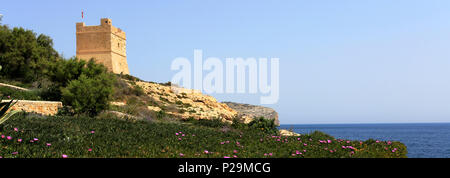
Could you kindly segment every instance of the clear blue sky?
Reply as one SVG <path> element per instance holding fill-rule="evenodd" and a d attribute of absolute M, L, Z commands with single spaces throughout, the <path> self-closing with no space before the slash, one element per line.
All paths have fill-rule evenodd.
<path fill-rule="evenodd" d="M 81 21 L 81 9 L 85 12 L 84 22 L 88 25 L 98 25 L 101 17 L 111 18 L 114 25 L 126 31 L 128 62 L 131 74 L 149 81 L 165 82 L 170 80 L 176 72 L 170 70 L 170 64 L 175 57 L 186 57 L 192 59 L 194 49 L 203 49 L 205 56 L 224 57 L 280 57 L 280 99 L 277 105 L 267 105 L 279 111 L 281 124 L 304 123 L 353 123 L 420 122 L 450 122 L 450 0 L 383 0 L 371 1 L 351 0 L 291 1 L 239 0 L 215 1 L 200 0 L 184 1 L 105 1 L 101 0 L 51 1 L 3 1 L 0 5 L 0 14 L 4 14 L 3 23 L 12 26 L 21 26 L 51 36 L 54 40 L 56 49 L 67 57 L 75 56 L 75 23 Z M 214 95 L 221 101 L 232 101 L 255 104 L 259 103 L 259 95 Z"/>

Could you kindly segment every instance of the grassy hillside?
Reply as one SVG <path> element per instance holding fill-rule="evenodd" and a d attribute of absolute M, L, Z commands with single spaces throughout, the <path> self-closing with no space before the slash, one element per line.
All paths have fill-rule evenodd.
<path fill-rule="evenodd" d="M 298 137 L 283 137 L 267 134 L 259 130 L 246 128 L 236 129 L 231 125 L 214 123 L 216 121 L 189 122 L 167 121 L 158 120 L 148 121 L 141 121 L 117 119 L 110 116 L 96 117 L 45 117 L 26 114 L 20 114 L 7 121 L 0 132 L 0 156 L 4 158 L 59 158 L 66 157 L 70 158 L 97 157 L 136 157 L 145 158 L 149 157 L 176 158 L 182 157 L 191 158 L 217 157 L 260 158 L 268 157 L 273 158 L 303 158 L 320 157 L 335 158 L 386 157 L 391 158 L 406 157 L 406 147 L 401 143 L 370 140 L 362 142 L 356 141 L 339 140 L 320 132 L 316 132 Z"/>

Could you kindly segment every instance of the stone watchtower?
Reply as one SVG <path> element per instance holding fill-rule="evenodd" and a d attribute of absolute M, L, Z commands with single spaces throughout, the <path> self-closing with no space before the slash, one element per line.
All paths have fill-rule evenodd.
<path fill-rule="evenodd" d="M 77 45 L 76 50 L 76 55 L 78 59 L 88 60 L 94 58 L 97 62 L 102 64 L 106 66 L 108 70 L 114 73 L 118 73 L 129 74 L 126 56 L 126 34 L 120 29 L 112 26 L 111 19 L 106 18 L 102 18 L 99 26 L 85 26 L 85 23 L 76 23 L 76 41 Z"/>

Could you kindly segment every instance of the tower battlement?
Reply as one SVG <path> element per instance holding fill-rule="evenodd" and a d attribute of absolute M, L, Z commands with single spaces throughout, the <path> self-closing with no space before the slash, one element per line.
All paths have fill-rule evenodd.
<path fill-rule="evenodd" d="M 76 40 L 77 46 L 76 51 L 76 55 L 79 59 L 88 60 L 94 58 L 97 62 L 102 64 L 106 66 L 110 72 L 118 73 L 129 74 L 126 56 L 126 36 L 125 32 L 120 29 L 113 26 L 111 19 L 105 18 L 100 19 L 100 25 L 96 26 L 86 26 L 85 23 L 76 23 Z"/>

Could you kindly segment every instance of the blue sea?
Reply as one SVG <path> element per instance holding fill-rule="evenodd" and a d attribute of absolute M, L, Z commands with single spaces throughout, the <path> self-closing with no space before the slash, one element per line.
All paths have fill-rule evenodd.
<path fill-rule="evenodd" d="M 317 130 L 331 135 L 337 138 L 355 140 L 366 140 L 372 138 L 372 139 L 398 141 L 406 144 L 409 158 L 450 158 L 450 123 L 422 123 L 418 124 L 414 123 L 415 124 L 327 124 L 305 125 L 281 125 L 279 129 L 291 129 L 297 133 L 309 133 Z"/>

